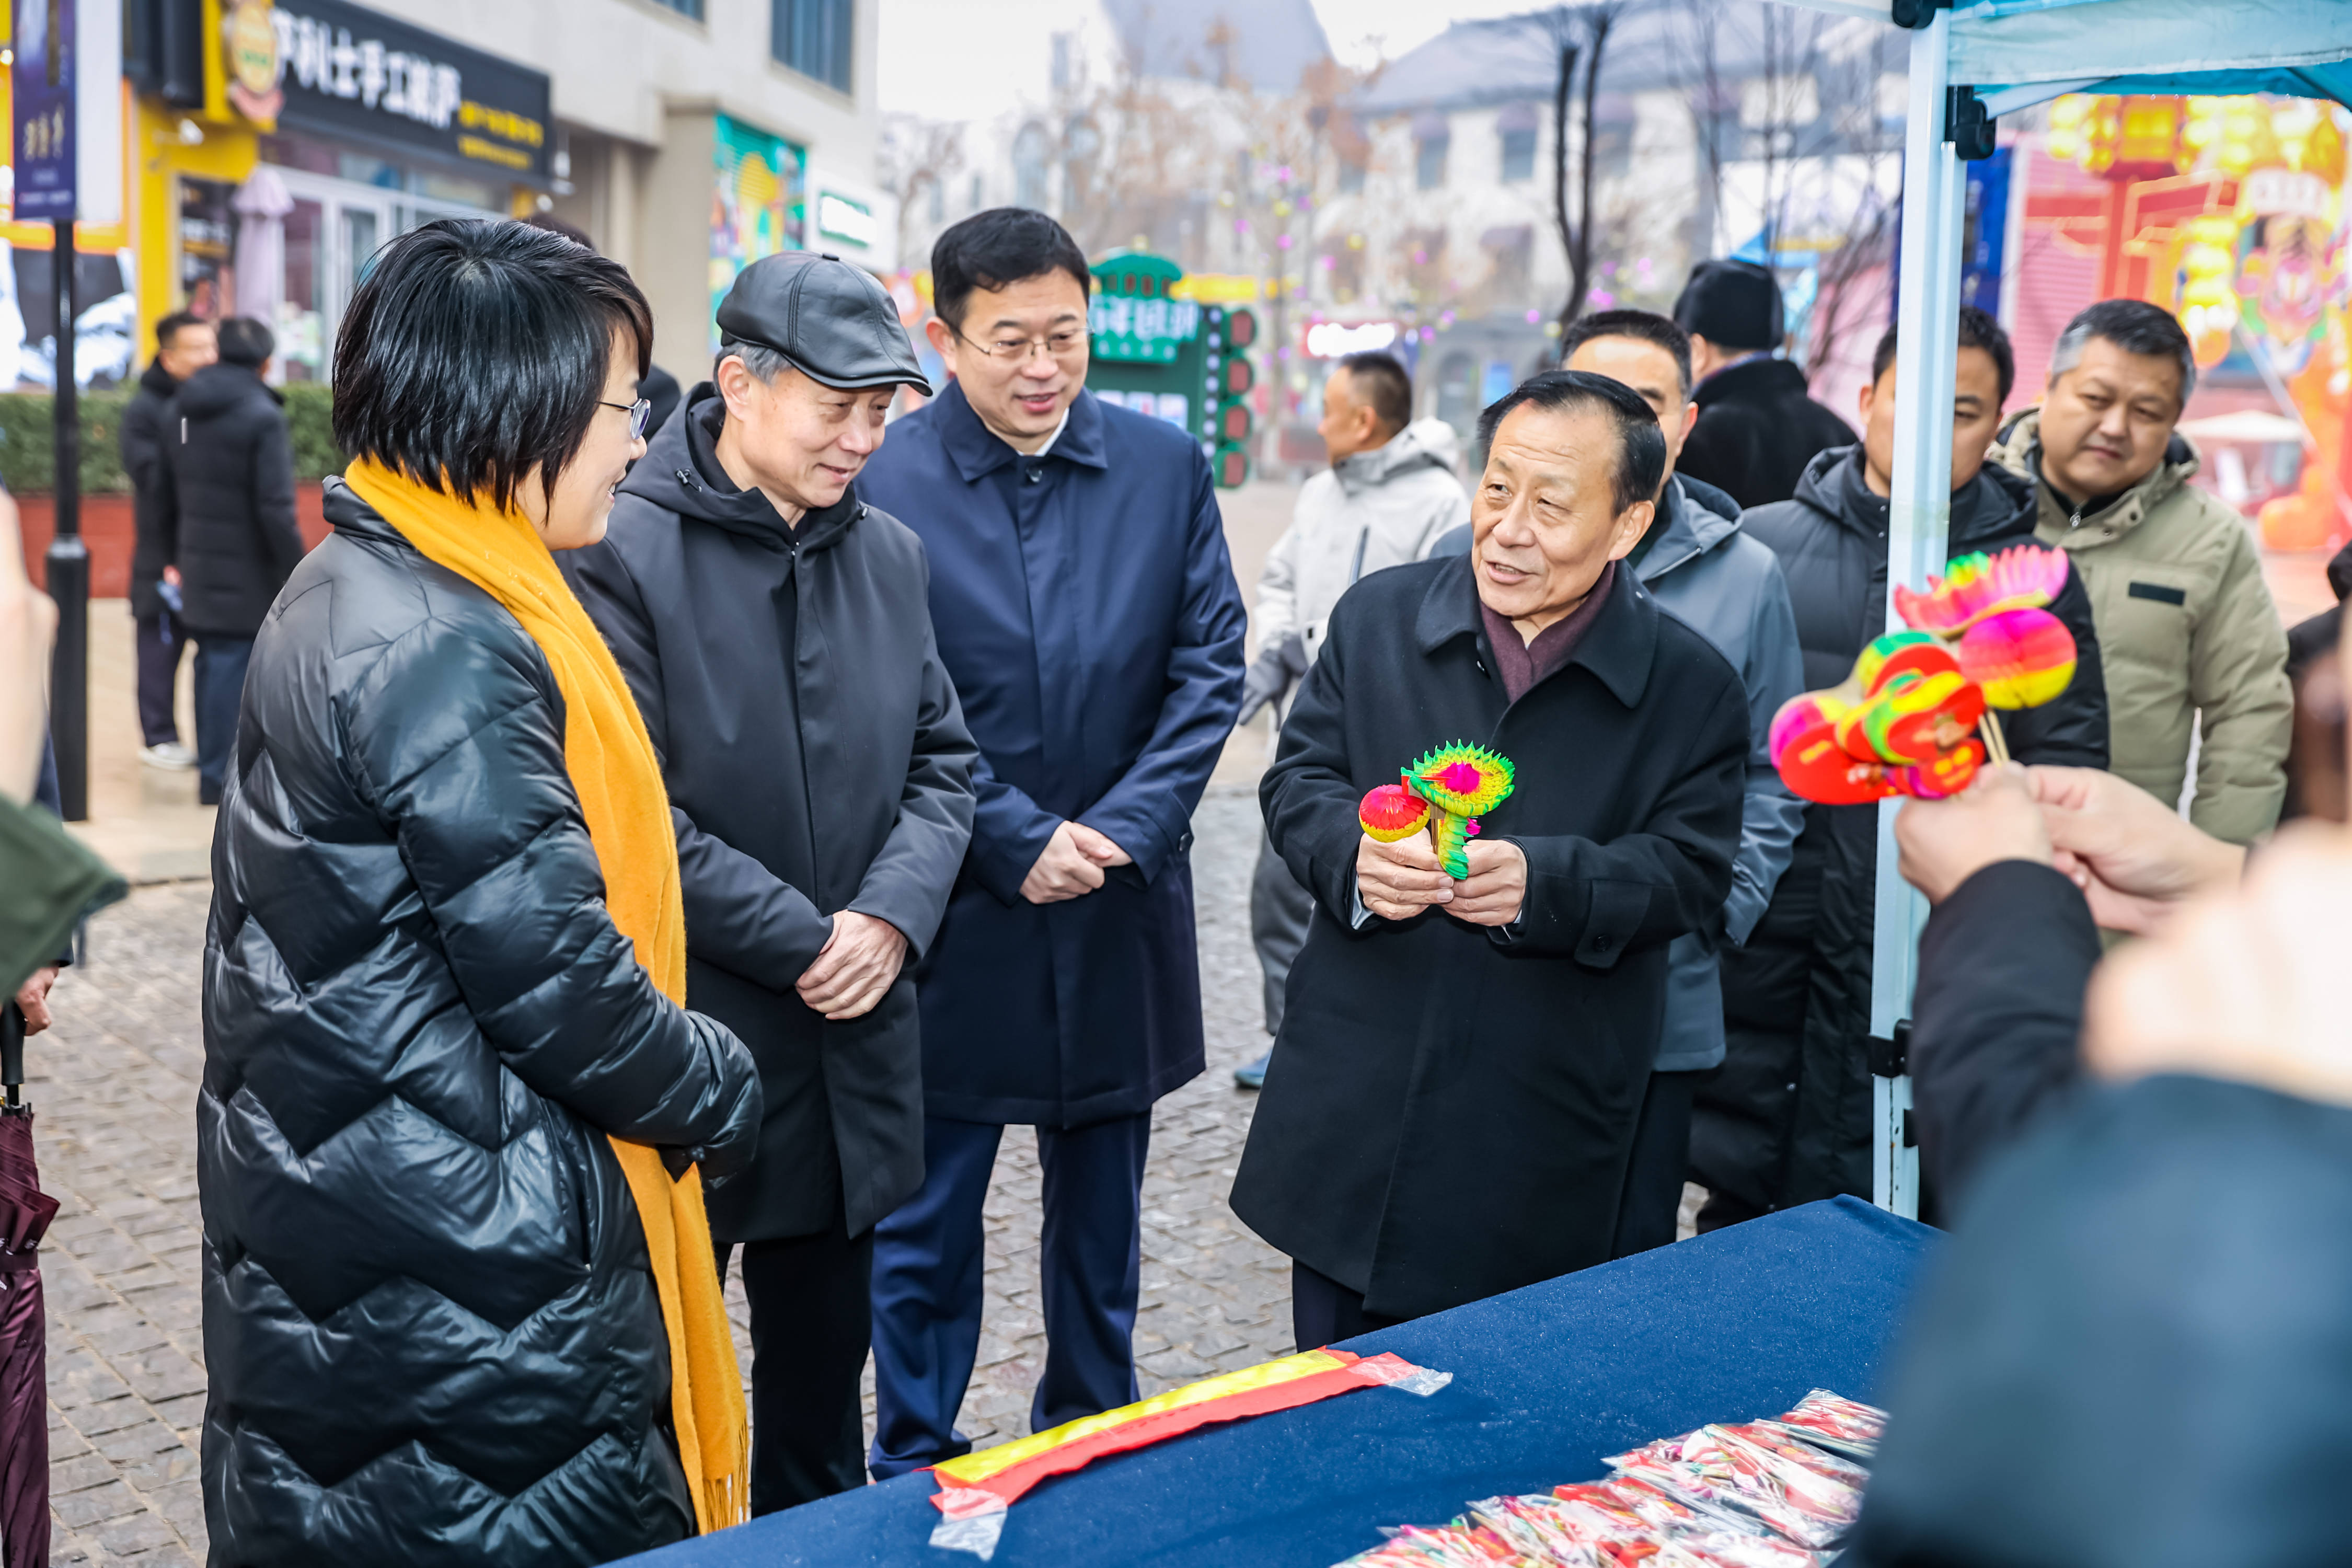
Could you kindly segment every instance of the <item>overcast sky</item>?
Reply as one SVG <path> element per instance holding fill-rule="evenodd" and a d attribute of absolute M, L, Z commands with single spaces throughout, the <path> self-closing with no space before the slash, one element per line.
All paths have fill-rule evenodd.
<path fill-rule="evenodd" d="M 1094 8 L 1089 0 L 880 0 L 879 97 L 882 109 L 950 119 L 981 118 L 1002 110 L 1045 89 L 1050 33 L 1072 27 Z M 1362 68 L 1383 55 L 1392 58 L 1438 32 L 1451 20 L 1532 9 L 1538 0 L 1312 0 L 1334 50 L 1343 63 Z"/>

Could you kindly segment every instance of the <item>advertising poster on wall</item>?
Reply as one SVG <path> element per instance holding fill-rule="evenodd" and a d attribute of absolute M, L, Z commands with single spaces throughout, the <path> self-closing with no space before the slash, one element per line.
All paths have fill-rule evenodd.
<path fill-rule="evenodd" d="M 715 184 L 711 217 L 710 288 L 713 313 L 743 267 L 766 256 L 805 247 L 805 149 L 722 115 L 714 121 Z M 717 349 L 717 331 L 714 324 L 711 347 Z"/>
<path fill-rule="evenodd" d="M 21 221 L 47 221 L 76 216 L 76 68 L 74 58 L 76 6 L 42 0 L 16 0 L 14 25 L 13 103 L 15 216 Z"/>

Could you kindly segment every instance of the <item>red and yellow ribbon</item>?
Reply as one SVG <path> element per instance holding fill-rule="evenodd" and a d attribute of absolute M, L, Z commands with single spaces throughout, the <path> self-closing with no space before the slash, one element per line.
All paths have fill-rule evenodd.
<path fill-rule="evenodd" d="M 941 1486 L 931 1500 L 944 1514 L 958 1519 L 1002 1510 L 1044 1479 L 1079 1469 L 1097 1458 L 1141 1447 L 1202 1426 L 1289 1409 L 1364 1387 L 1396 1384 L 1422 1371 L 1391 1353 L 1362 1358 L 1343 1351 L 1322 1348 L 1196 1383 L 1129 1405 L 1071 1422 L 1030 1436 L 932 1466 Z"/>

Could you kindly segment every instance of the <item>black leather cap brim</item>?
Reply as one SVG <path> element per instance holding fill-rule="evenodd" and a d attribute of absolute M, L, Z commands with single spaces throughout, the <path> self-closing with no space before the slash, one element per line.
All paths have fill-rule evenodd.
<path fill-rule="evenodd" d="M 840 375 L 821 372 L 804 363 L 787 352 L 772 344 L 739 337 L 738 341 L 754 344 L 779 355 L 793 368 L 820 384 L 835 390 L 856 391 L 891 385 L 905 385 L 914 388 L 927 397 L 937 395 L 934 388 L 919 368 L 889 366 L 873 367 L 853 374 Z"/>

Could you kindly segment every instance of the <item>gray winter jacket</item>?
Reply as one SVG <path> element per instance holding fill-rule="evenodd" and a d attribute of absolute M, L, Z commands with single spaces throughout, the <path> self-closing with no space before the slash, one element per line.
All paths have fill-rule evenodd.
<path fill-rule="evenodd" d="M 1678 474 L 1666 485 L 1667 529 L 1644 555 L 1635 575 L 1664 608 L 1703 634 L 1738 670 L 1749 703 L 1750 751 L 1744 785 L 1741 837 L 1719 931 L 1704 931 L 1677 938 L 1670 948 L 1667 1001 L 1655 1069 L 1665 1072 L 1717 1067 L 1725 1053 L 1724 1013 L 1717 953 L 1719 939 L 1743 946 L 1790 861 L 1803 819 L 1803 804 L 1780 782 L 1769 755 L 1769 726 L 1779 707 L 1803 689 L 1801 656 L 1790 599 L 1777 558 L 1769 547 L 1740 531 L 1738 505 L 1724 490 Z"/>
<path fill-rule="evenodd" d="M 1717 953 L 1722 942 L 1742 946 L 1768 905 L 1803 824 L 1803 805 L 1782 784 L 1770 763 L 1768 742 L 1770 721 L 1781 704 L 1803 690 L 1801 657 L 1793 611 L 1778 560 L 1769 548 L 1740 532 L 1738 504 L 1715 486 L 1675 474 L 1664 488 L 1667 525 L 1635 569 L 1637 580 L 1664 609 L 1702 634 L 1738 670 L 1748 699 L 1751 743 L 1744 784 L 1741 837 L 1719 928 L 1679 936 L 1670 944 L 1666 1001 L 1654 1070 L 1683 1071 L 1714 1068 L 1725 1054 L 1724 1010 Z M 1473 535 L 1465 525 L 1440 541 L 1436 553 L 1467 552 Z"/>
<path fill-rule="evenodd" d="M 1306 662 L 1312 663 L 1332 607 L 1353 583 L 1374 570 L 1426 559 L 1440 537 L 1469 519 L 1469 498 L 1454 471 L 1456 451 L 1454 432 L 1442 420 L 1416 421 L 1380 447 L 1351 456 L 1304 483 L 1291 524 L 1269 552 L 1259 581 L 1255 632 L 1260 650 L 1276 648 L 1294 634 L 1302 639 Z"/>

